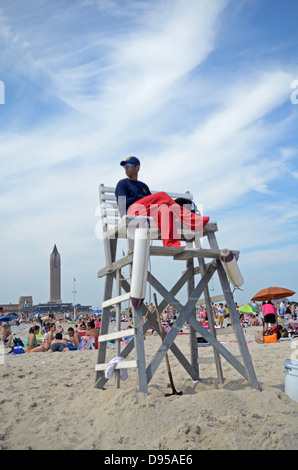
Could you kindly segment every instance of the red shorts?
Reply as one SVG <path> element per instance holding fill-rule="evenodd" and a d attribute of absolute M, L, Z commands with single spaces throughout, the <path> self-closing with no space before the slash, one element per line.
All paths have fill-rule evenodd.
<path fill-rule="evenodd" d="M 209 220 L 209 217 L 205 217 L 199 216 L 178 204 L 165 192 L 159 192 L 145 197 L 137 201 L 130 206 L 127 212 L 128 215 L 136 215 L 152 217 L 160 230 L 164 246 L 170 246 L 179 247 L 180 243 L 178 235 L 177 226 L 174 217 L 182 224 L 194 231 L 201 232 Z"/>

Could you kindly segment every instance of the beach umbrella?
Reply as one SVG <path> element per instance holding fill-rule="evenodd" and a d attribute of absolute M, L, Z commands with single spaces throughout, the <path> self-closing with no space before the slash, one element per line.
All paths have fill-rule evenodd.
<path fill-rule="evenodd" d="M 33 315 L 37 315 L 40 314 L 40 311 L 35 311 L 34 310 Z"/>
<path fill-rule="evenodd" d="M 291 290 L 285 288 L 275 287 L 270 287 L 263 289 L 256 294 L 254 296 L 251 300 L 258 301 L 263 301 L 270 300 L 281 299 L 285 297 L 291 296 L 295 294 L 295 292 Z"/>
<path fill-rule="evenodd" d="M 241 306 L 239 309 L 239 311 L 246 313 L 254 313 L 258 312 L 258 309 L 247 304 L 248 305 Z"/>

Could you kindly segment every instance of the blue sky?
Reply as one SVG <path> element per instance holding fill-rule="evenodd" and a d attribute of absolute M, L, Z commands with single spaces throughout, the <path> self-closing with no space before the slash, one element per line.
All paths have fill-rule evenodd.
<path fill-rule="evenodd" d="M 217 236 L 220 246 L 240 250 L 239 265 L 245 281 L 241 291 L 234 293 L 238 303 L 246 303 L 259 289 L 272 285 L 297 289 L 298 244 L 297 240 L 298 216 L 297 186 L 298 180 L 297 150 L 298 120 L 297 89 L 290 86 L 298 79 L 297 34 L 298 3 L 294 0 L 78 0 L 72 2 L 60 0 L 2 0 L 0 7 L 0 76 L 5 101 L 0 106 L 1 183 L 0 192 L 1 230 L 1 303 L 17 302 L 20 295 L 32 295 L 35 303 L 49 301 L 49 257 L 55 243 L 62 257 L 62 300 L 72 302 L 73 278 L 76 277 L 77 303 L 101 306 L 103 281 L 97 279 L 97 270 L 105 265 L 102 242 L 96 237 L 98 190 L 100 182 L 113 187 L 124 174 L 118 162 L 129 155 L 137 155 L 141 161 L 140 178 L 154 190 L 191 191 L 210 219 L 218 223 L 219 231 Z M 168 261 L 158 269 L 171 286 L 184 266 L 178 262 L 173 266 Z M 214 294 L 219 293 L 214 279 Z"/>

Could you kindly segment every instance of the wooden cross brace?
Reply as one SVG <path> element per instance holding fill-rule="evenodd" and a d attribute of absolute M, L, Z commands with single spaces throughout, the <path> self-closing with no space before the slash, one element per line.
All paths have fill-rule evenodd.
<path fill-rule="evenodd" d="M 219 260 L 213 260 L 205 269 L 199 282 L 192 292 L 184 306 L 177 300 L 175 296 L 183 286 L 193 275 L 193 266 L 188 268 L 169 292 L 151 273 L 148 273 L 148 281 L 151 285 L 164 299 L 158 307 L 161 312 L 169 302 L 175 309 L 179 311 L 179 315 L 171 329 L 166 335 L 150 363 L 143 372 L 143 382 L 142 391 L 146 392 L 149 383 L 169 349 L 170 349 L 194 381 L 199 379 L 199 375 L 197 362 L 191 365 L 174 342 L 185 322 L 189 323 L 193 329 L 199 333 L 213 346 L 214 350 L 215 356 L 219 357 L 219 353 L 250 383 L 251 387 L 260 390 L 260 386 L 257 380 L 250 355 L 247 346 L 226 275 L 222 266 Z M 216 270 L 218 270 L 219 277 L 230 313 L 233 327 L 239 346 L 243 362 L 243 364 L 237 359 L 217 340 L 215 336 L 205 329 L 196 319 L 193 314 L 197 300 L 208 286 L 210 280 Z M 144 335 L 151 325 L 162 336 L 156 317 L 143 306 L 138 311 L 137 313 L 141 319 L 141 314 L 147 313 L 147 319 L 143 326 L 141 334 Z M 126 358 L 135 346 L 134 337 L 126 346 L 121 353 L 122 357 Z M 107 381 L 103 374 L 98 373 L 95 386 L 101 389 Z M 126 292 L 130 291 L 129 283 L 125 280 L 121 280 L 121 286 Z M 113 275 L 115 278 L 115 271 Z"/>

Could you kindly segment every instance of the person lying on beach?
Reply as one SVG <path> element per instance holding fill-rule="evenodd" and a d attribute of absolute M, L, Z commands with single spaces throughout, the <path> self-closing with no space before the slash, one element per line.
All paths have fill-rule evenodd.
<path fill-rule="evenodd" d="M 44 352 L 48 351 L 51 345 L 56 327 L 55 323 L 51 323 L 48 325 L 49 329 L 45 336 L 44 342 L 40 345 L 31 349 L 31 352 Z"/>
<path fill-rule="evenodd" d="M 48 350 L 49 353 L 54 352 L 65 352 L 69 351 L 69 349 L 67 345 L 67 340 L 63 339 L 62 334 L 60 333 L 56 333 L 55 337 L 56 338 L 52 340 L 50 348 Z"/>
<path fill-rule="evenodd" d="M 0 332 L 0 337 L 2 342 L 4 346 L 10 347 L 12 338 L 12 334 L 10 325 L 4 322 L 3 321 Z"/>

